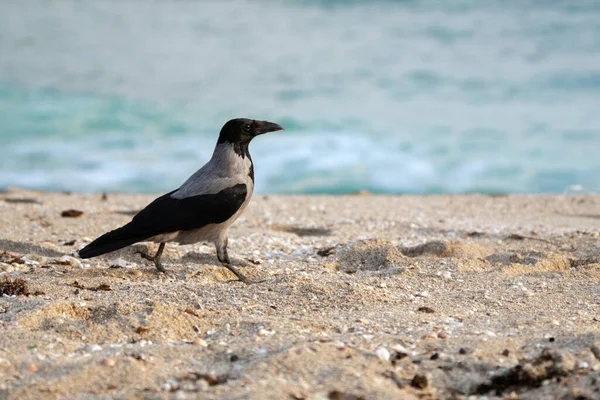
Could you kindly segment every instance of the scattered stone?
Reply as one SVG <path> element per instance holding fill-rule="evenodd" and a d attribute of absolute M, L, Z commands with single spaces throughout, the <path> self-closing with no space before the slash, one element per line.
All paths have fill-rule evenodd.
<path fill-rule="evenodd" d="M 204 380 L 209 384 L 207 385 L 213 386 L 227 382 L 229 380 L 229 376 L 225 374 L 221 375 L 212 374 L 208 374 L 190 373 L 189 375 L 194 377 L 194 380 Z"/>
<path fill-rule="evenodd" d="M 76 218 L 81 216 L 82 214 L 83 216 L 83 211 L 73 209 L 69 209 L 62 212 L 61 215 L 63 217 Z"/>
<path fill-rule="evenodd" d="M 508 357 L 510 355 L 510 351 L 507 349 L 505 349 L 502 353 L 503 356 Z"/>
<path fill-rule="evenodd" d="M 409 352 L 408 349 L 400 344 L 396 344 L 392 346 L 392 350 L 399 353 L 407 353 Z"/>
<path fill-rule="evenodd" d="M 446 280 L 450 280 L 452 276 L 451 272 L 449 271 L 440 271 L 436 274 L 441 278 Z"/>
<path fill-rule="evenodd" d="M 204 339 L 200 338 L 196 338 L 192 343 L 193 345 L 198 346 L 205 348 L 208 347 L 208 344 Z"/>
<path fill-rule="evenodd" d="M 60 265 L 64 265 L 75 266 L 82 263 L 81 262 L 81 261 L 73 257 L 68 255 L 64 255 L 58 259 L 52 261 L 52 264 Z"/>
<path fill-rule="evenodd" d="M 440 355 L 439 357 L 439 353 L 434 353 L 430 358 L 430 360 L 435 360 L 439 359 Z"/>
<path fill-rule="evenodd" d="M 89 344 L 85 347 L 85 351 L 90 353 L 93 352 L 97 352 L 102 351 L 102 347 L 100 345 L 96 344 Z"/>
<path fill-rule="evenodd" d="M 433 308 L 424 306 L 425 307 L 420 307 L 416 310 L 419 312 L 426 313 L 435 313 L 435 310 Z"/>
<path fill-rule="evenodd" d="M 199 314 L 194 310 L 190 308 L 187 308 L 183 311 L 186 313 L 194 316 L 198 318 L 201 318 Z"/>
<path fill-rule="evenodd" d="M 125 260 L 121 258 L 118 258 L 109 262 L 109 267 L 112 268 L 125 268 L 129 265 L 128 264 Z"/>
<path fill-rule="evenodd" d="M 385 347 L 381 346 L 382 347 L 378 347 L 376 351 L 376 354 L 379 359 L 383 361 L 389 361 L 390 357 L 390 353 L 389 352 Z"/>
<path fill-rule="evenodd" d="M 411 382 L 411 386 L 421 390 L 426 388 L 428 385 L 428 380 L 426 376 L 427 375 L 420 374 L 416 374 L 413 378 Z"/>
<path fill-rule="evenodd" d="M 178 381 L 173 379 L 169 379 L 159 387 L 161 391 L 170 392 L 174 392 L 178 390 L 179 389 L 179 385 Z"/>
<path fill-rule="evenodd" d="M 474 351 L 472 349 L 468 348 L 460 348 L 459 350 L 459 354 L 464 355 L 470 354 Z"/>
<path fill-rule="evenodd" d="M 391 355 L 390 361 L 392 362 L 392 365 L 396 365 L 396 362 L 408 357 L 408 352 L 396 351 Z"/>
<path fill-rule="evenodd" d="M 86 289 L 93 291 L 110 291 L 112 290 L 109 284 L 101 284 L 96 287 L 91 287 Z"/>
<path fill-rule="evenodd" d="M 322 257 L 326 257 L 335 254 L 336 252 L 335 250 L 337 246 L 333 246 L 331 247 L 327 247 L 317 250 L 317 255 L 321 256 Z"/>
<path fill-rule="evenodd" d="M 135 331 L 135 333 L 139 334 L 143 334 L 149 332 L 150 332 L 151 329 L 139 326 Z"/>
<path fill-rule="evenodd" d="M 112 358 L 107 358 L 103 360 L 102 364 L 106 366 L 113 367 L 115 364 L 116 366 L 116 360 Z"/>
<path fill-rule="evenodd" d="M 31 363 L 25 367 L 25 370 L 30 373 L 34 373 L 38 371 L 39 369 L 35 364 Z"/>

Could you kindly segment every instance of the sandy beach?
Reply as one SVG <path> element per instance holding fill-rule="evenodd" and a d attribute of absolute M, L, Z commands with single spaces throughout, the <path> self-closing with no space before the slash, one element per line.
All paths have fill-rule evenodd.
<path fill-rule="evenodd" d="M 218 264 L 213 245 L 167 246 L 164 259 L 168 274 L 159 274 L 153 265 L 134 254 L 136 250 L 155 251 L 155 244 L 141 244 L 95 259 L 79 260 L 75 252 L 99 235 L 123 224 L 156 196 L 44 193 L 11 189 L 0 197 L 0 399 L 193 399 L 453 399 L 474 398 L 565 399 L 600 399 L 600 195 L 510 196 L 463 195 L 417 196 L 257 196 L 230 231 L 229 252 L 244 274 L 263 283 L 248 285 L 233 281 L 234 276 Z"/>

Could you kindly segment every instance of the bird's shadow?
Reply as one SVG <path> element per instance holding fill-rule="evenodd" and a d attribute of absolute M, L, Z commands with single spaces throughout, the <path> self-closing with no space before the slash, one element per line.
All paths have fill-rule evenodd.
<path fill-rule="evenodd" d="M 178 260 L 183 263 L 205 264 L 217 266 L 221 267 L 222 265 L 216 256 L 212 254 L 206 253 L 201 253 L 192 251 L 187 253 Z M 231 259 L 233 265 L 245 267 L 252 265 L 246 261 L 242 259 L 236 258 Z"/>
<path fill-rule="evenodd" d="M 178 260 L 182 263 L 205 264 L 215 265 L 216 266 L 220 266 L 221 264 L 215 255 L 207 253 L 201 253 L 192 251 L 187 253 Z"/>
<path fill-rule="evenodd" d="M 13 241 L 8 239 L 4 239 L 0 238 L 0 251 L 8 251 L 17 253 L 22 254 L 33 254 L 45 257 L 63 257 L 66 253 L 57 251 L 53 249 L 43 247 L 35 244 L 22 242 Z"/>

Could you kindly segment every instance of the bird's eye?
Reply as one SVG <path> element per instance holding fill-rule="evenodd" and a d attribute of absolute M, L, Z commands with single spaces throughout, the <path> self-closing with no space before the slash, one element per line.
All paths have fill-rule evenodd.
<path fill-rule="evenodd" d="M 246 124 L 243 126 L 243 130 L 246 132 L 250 132 L 251 127 L 250 124 Z"/>

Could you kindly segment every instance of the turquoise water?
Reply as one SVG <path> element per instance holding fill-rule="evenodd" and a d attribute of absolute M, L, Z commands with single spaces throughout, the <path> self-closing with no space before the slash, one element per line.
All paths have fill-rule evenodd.
<path fill-rule="evenodd" d="M 259 193 L 345 193 L 362 190 L 385 193 L 528 192 L 600 192 L 600 1 L 344 1 L 324 1 L 74 2 L 0 2 L 0 189 L 9 186 L 82 192 L 162 192 L 176 187 L 210 157 L 220 126 L 231 117 L 248 117 L 281 123 L 287 130 L 261 137 L 251 144 Z"/>

